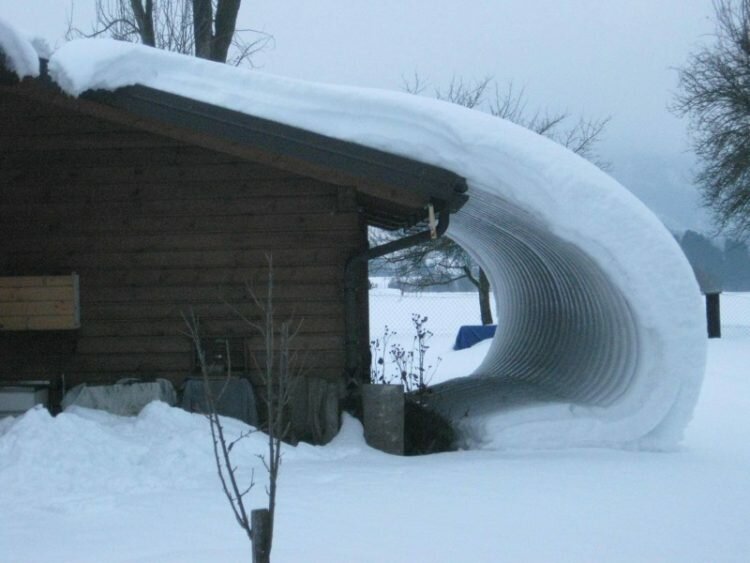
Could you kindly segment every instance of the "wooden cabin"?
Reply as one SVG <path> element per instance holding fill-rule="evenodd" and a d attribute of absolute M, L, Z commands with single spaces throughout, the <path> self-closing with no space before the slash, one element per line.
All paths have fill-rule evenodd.
<path fill-rule="evenodd" d="M 166 377 L 177 386 L 197 369 L 192 343 L 185 335 L 182 313 L 190 309 L 200 316 L 207 345 L 221 349 L 230 342 L 234 371 L 245 374 L 258 386 L 255 362 L 265 344 L 227 304 L 255 316 L 245 290 L 248 283 L 265 290 L 268 254 L 273 258 L 274 306 L 278 317 L 304 320 L 294 346 L 304 352 L 306 390 L 294 404 L 299 437 L 326 441 L 336 430 L 312 431 L 322 418 L 338 409 L 348 380 L 368 377 L 367 227 L 371 225 L 392 229 L 414 225 L 426 219 L 428 204 L 446 215 L 464 202 L 465 181 L 448 171 L 372 149 L 141 86 L 123 88 L 113 92 L 87 92 L 78 98 L 66 97 L 48 77 L 43 67 L 40 78 L 20 80 L 0 66 L 0 382 L 50 381 L 52 409 L 60 400 L 61 388 L 83 383 L 107 383 L 123 377 Z"/>

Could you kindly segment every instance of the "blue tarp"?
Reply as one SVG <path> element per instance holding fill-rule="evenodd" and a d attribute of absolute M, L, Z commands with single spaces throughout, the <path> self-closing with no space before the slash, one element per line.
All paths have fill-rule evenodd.
<path fill-rule="evenodd" d="M 468 348 L 483 340 L 491 338 L 495 335 L 497 325 L 465 325 L 460 327 L 456 339 L 454 346 L 454 350 L 459 350 Z"/>

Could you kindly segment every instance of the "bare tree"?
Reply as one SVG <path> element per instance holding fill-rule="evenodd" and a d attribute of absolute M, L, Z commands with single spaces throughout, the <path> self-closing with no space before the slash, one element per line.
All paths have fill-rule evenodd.
<path fill-rule="evenodd" d="M 445 88 L 437 88 L 432 92 L 436 98 L 469 108 L 488 112 L 494 116 L 511 121 L 552 139 L 603 168 L 608 164 L 600 160 L 595 149 L 610 118 L 572 120 L 568 112 L 528 111 L 526 94 L 523 89 L 517 90 L 511 82 L 501 89 L 490 75 L 473 82 L 454 77 Z M 447 285 L 465 278 L 478 290 L 481 324 L 491 324 L 493 320 L 490 305 L 490 284 L 487 275 L 463 249 L 448 237 L 434 240 L 384 257 L 383 262 L 391 270 L 402 287 L 420 290 L 434 286 Z M 403 89 L 412 94 L 424 94 L 429 85 L 416 73 L 410 78 L 403 81 Z M 379 244 L 393 238 L 392 234 L 381 231 L 372 230 L 370 243 Z"/>
<path fill-rule="evenodd" d="M 592 119 L 583 118 L 573 119 L 568 112 L 557 112 L 551 113 L 546 110 L 527 111 L 525 89 L 516 90 L 513 83 L 508 83 L 502 91 L 495 83 L 494 97 L 489 104 L 489 111 L 493 115 L 523 126 L 537 133 L 545 136 L 564 146 L 573 152 L 591 161 L 601 168 L 606 170 L 610 166 L 608 162 L 604 161 L 596 151 L 596 145 L 602 136 L 610 118 Z"/>
<path fill-rule="evenodd" d="M 281 445 L 289 430 L 287 411 L 295 385 L 301 375 L 304 363 L 292 345 L 303 323 L 290 320 L 277 322 L 274 310 L 274 284 L 272 259 L 268 256 L 268 277 L 265 295 L 259 296 L 251 284 L 246 285 L 248 296 L 261 316 L 259 321 L 244 314 L 234 305 L 229 306 L 250 329 L 260 335 L 264 344 L 262 361 L 254 358 L 264 386 L 265 424 L 268 439 L 266 454 L 259 457 L 268 475 L 268 509 L 249 513 L 243 501 L 255 484 L 254 470 L 247 485 L 239 485 L 237 473 L 238 467 L 232 463 L 232 451 L 236 444 L 256 430 L 251 429 L 230 440 L 226 437 L 218 409 L 219 402 L 232 376 L 231 353 L 228 341 L 226 352 L 227 369 L 225 382 L 218 394 L 214 394 L 210 379 L 212 368 L 208 363 L 202 342 L 202 330 L 198 316 L 192 311 L 183 315 L 187 328 L 186 334 L 190 337 L 195 349 L 203 379 L 207 410 L 206 415 L 210 424 L 216 467 L 224 493 L 230 505 L 236 520 L 253 545 L 253 560 L 259 563 L 269 561 L 272 547 L 279 474 L 282 460 Z"/>
<path fill-rule="evenodd" d="M 712 43 L 691 54 L 686 65 L 679 72 L 679 90 L 672 108 L 677 114 L 689 117 L 693 149 L 699 158 L 700 169 L 696 176 L 705 204 L 713 210 L 720 228 L 740 237 L 747 237 L 750 232 L 750 0 L 715 0 L 713 4 L 716 22 L 716 27 Z"/>
<path fill-rule="evenodd" d="M 569 112 L 563 111 L 554 112 L 544 109 L 529 110 L 526 92 L 524 88 L 519 89 L 511 82 L 501 86 L 490 76 L 486 76 L 471 83 L 461 78 L 453 77 L 446 88 L 434 88 L 434 96 L 439 99 L 469 108 L 488 112 L 492 115 L 515 123 L 553 140 L 605 169 L 610 165 L 602 160 L 596 151 L 596 144 L 601 138 L 610 118 L 594 119 L 579 118 L 574 119 Z M 427 83 L 416 74 L 411 79 L 402 81 L 406 92 L 417 94 L 423 93 L 427 88 Z"/>
<path fill-rule="evenodd" d="M 301 329 L 302 321 L 287 320 L 277 323 L 274 307 L 274 283 L 272 257 L 268 255 L 268 277 L 265 296 L 259 296 L 252 285 L 247 285 L 247 292 L 253 303 L 261 315 L 261 321 L 256 321 L 246 316 L 234 306 L 233 309 L 246 325 L 259 333 L 264 343 L 264 356 L 261 363 L 255 358 L 256 366 L 262 375 L 263 384 L 265 388 L 266 425 L 268 436 L 268 456 L 261 458 L 269 477 L 269 485 L 267 491 L 269 502 L 269 532 L 267 550 L 271 551 L 276 502 L 277 482 L 282 459 L 281 454 L 281 442 L 289 433 L 290 423 L 286 412 L 296 383 L 303 374 L 305 363 L 297 350 L 292 350 L 292 344 Z"/>
<path fill-rule="evenodd" d="M 492 324 L 493 320 L 491 309 L 489 280 L 484 272 L 468 254 L 464 249 L 446 235 L 436 240 L 428 242 L 382 257 L 382 264 L 390 271 L 401 288 L 409 290 L 419 291 L 432 287 L 446 286 L 461 280 L 466 280 L 478 290 L 481 324 Z M 372 228 L 369 239 L 372 245 L 384 244 L 395 237 L 392 233 Z M 412 229 L 416 232 L 419 227 L 407 230 L 404 234 L 411 234 Z"/>
<path fill-rule="evenodd" d="M 237 29 L 237 21 L 241 0 L 95 0 L 95 10 L 94 23 L 89 31 L 84 31 L 73 24 L 72 8 L 66 38 L 109 36 L 118 40 L 142 43 L 146 45 L 210 60 L 238 65 L 242 63 L 252 63 L 252 56 L 269 45 L 273 38 L 266 33 L 251 29 Z"/>
<path fill-rule="evenodd" d="M 199 317 L 192 310 L 182 315 L 186 325 L 186 333 L 191 340 L 196 353 L 204 384 L 206 415 L 209 421 L 215 461 L 218 475 L 225 495 L 229 502 L 236 520 L 252 543 L 253 537 L 250 515 L 245 506 L 244 498 L 255 485 L 254 470 L 251 476 L 250 482 L 245 486 L 240 486 L 237 477 L 238 467 L 232 463 L 231 452 L 236 443 L 248 436 L 253 430 L 241 434 L 233 440 L 228 440 L 225 434 L 218 408 L 218 404 L 231 378 L 231 355 L 227 346 L 227 354 L 228 368 L 224 386 L 218 394 L 214 393 L 210 380 L 211 368 L 207 360 L 202 341 L 202 330 Z"/>

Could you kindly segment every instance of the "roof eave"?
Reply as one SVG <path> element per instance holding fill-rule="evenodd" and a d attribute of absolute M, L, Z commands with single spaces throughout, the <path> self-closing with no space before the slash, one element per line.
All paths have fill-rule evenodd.
<path fill-rule="evenodd" d="M 146 86 L 136 85 L 111 91 L 95 90 L 84 92 L 76 101 L 78 109 L 145 130 L 168 136 L 339 185 L 354 186 L 364 195 L 366 217 L 373 224 L 387 228 L 413 225 L 426 217 L 425 205 L 432 203 L 438 211 L 445 208 L 455 212 L 468 200 L 466 180 L 449 170 L 349 141 L 345 141 L 275 121 L 220 107 Z M 30 82 L 61 95 L 59 87 L 51 80 L 47 71 L 47 61 L 41 59 L 41 75 Z M 16 75 L 0 64 L 0 85 L 9 86 L 19 83 Z M 65 103 L 64 98 L 56 97 L 58 103 Z"/>
<path fill-rule="evenodd" d="M 465 203 L 467 187 L 465 179 L 448 170 L 352 142 L 344 141 L 296 127 L 220 107 L 148 87 L 137 85 L 110 91 L 87 91 L 82 98 L 115 108 L 137 117 L 205 135 L 239 146 L 260 147 L 277 166 L 294 168 L 302 164 L 305 169 L 335 172 L 340 178 L 338 183 L 353 184 L 359 187 L 377 186 L 404 191 L 426 201 L 435 201 L 440 207 L 447 206 L 452 211 L 456 211 Z"/>

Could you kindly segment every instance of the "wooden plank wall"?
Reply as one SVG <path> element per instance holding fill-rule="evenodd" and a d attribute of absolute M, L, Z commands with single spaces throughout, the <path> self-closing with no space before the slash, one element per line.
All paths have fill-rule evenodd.
<path fill-rule="evenodd" d="M 246 299 L 246 281 L 265 289 L 267 252 L 272 254 L 276 284 L 274 304 L 279 316 L 305 319 L 296 346 L 305 351 L 311 376 L 339 378 L 344 366 L 343 266 L 347 256 L 367 242 L 365 228 L 356 207 L 354 189 L 330 185 L 193 146 L 6 94 L 0 94 L 0 276 L 39 276 L 78 272 L 80 279 L 80 327 L 72 344 L 69 335 L 0 335 L 0 377 L 37 378 L 65 370 L 69 386 L 83 380 L 106 380 L 130 375 L 165 376 L 178 381 L 192 370 L 191 344 L 183 334 L 182 312 L 191 307 L 202 317 L 207 335 L 248 336 L 249 349 L 259 355 L 262 344 L 224 303 L 237 304 L 247 315 L 257 315 Z M 39 348 L 56 349 L 53 360 L 29 359 Z"/>
<path fill-rule="evenodd" d="M 79 290 L 78 275 L 72 274 L 63 276 L 28 276 L 0 277 L 0 331 L 53 330 L 71 330 L 80 328 Z"/>

